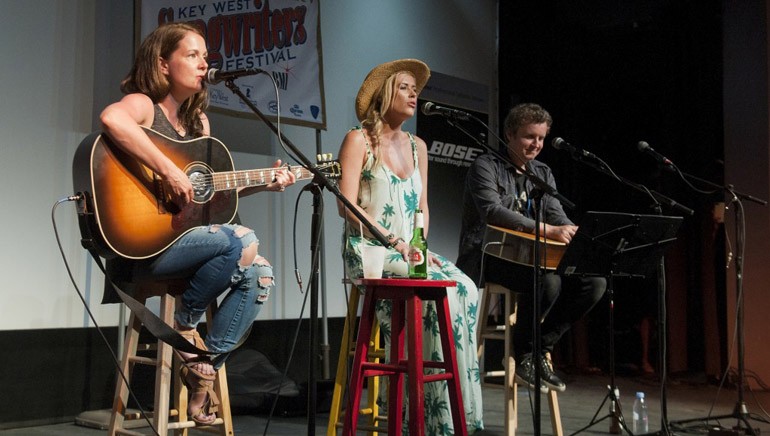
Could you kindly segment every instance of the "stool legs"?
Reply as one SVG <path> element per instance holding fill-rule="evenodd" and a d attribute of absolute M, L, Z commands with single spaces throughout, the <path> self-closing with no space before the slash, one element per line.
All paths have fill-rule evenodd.
<path fill-rule="evenodd" d="M 132 312 L 129 318 L 128 329 L 120 365 L 123 373 L 128 381 L 126 382 L 118 375 L 109 432 L 110 436 L 124 434 L 123 430 L 126 417 L 129 394 L 129 386 L 132 376 L 133 366 L 137 363 L 155 365 L 155 410 L 151 415 L 153 425 L 159 434 L 164 435 L 168 433 L 168 426 L 169 408 L 168 399 L 170 395 L 172 355 L 172 347 L 158 340 L 156 358 L 144 358 L 136 356 L 142 324 L 138 317 Z M 173 321 L 173 297 L 164 294 L 161 298 L 159 317 L 165 322 Z"/>
<path fill-rule="evenodd" d="M 128 329 L 125 336 L 123 351 L 120 362 L 120 372 L 126 376 L 130 381 L 130 376 L 133 365 L 129 359 L 135 355 L 138 344 L 141 323 L 133 313 L 130 314 L 128 325 Z M 127 404 L 129 395 L 128 387 L 118 373 L 117 378 L 113 406 L 110 421 L 109 436 L 115 436 L 117 429 L 123 428 L 126 413 L 128 408 Z"/>
<path fill-rule="evenodd" d="M 359 363 L 364 362 L 368 353 L 369 345 L 368 340 L 362 339 L 370 337 L 372 328 L 374 309 L 374 302 L 367 296 L 364 300 L 364 306 L 361 318 L 359 324 L 358 339 L 356 342 L 355 354 L 351 374 L 350 384 L 348 392 L 348 404 L 345 416 L 345 422 L 343 431 L 343 435 L 348 436 L 354 435 L 358 417 L 361 392 L 363 387 L 363 366 Z"/>
<path fill-rule="evenodd" d="M 355 353 L 355 330 L 357 323 L 357 316 L 361 293 L 360 288 L 353 286 L 351 290 L 348 306 L 348 312 L 344 325 L 340 348 L 327 430 L 327 436 L 336 436 L 338 427 L 342 427 L 344 416 L 344 394 L 348 384 L 348 373 L 349 361 Z M 378 432 L 374 431 L 380 423 L 379 408 L 377 401 L 379 394 L 379 377 L 370 377 L 367 382 L 367 406 L 362 406 L 358 413 L 368 415 L 367 423 L 358 428 L 365 428 L 370 436 L 377 436 Z M 379 344 L 379 322 L 375 319 L 372 323 L 369 344 L 370 348 L 366 359 L 377 363 L 386 356 Z"/>
<path fill-rule="evenodd" d="M 456 435 L 467 435 L 458 373 L 452 334 L 451 318 L 445 287 L 432 287 L 420 286 L 388 286 L 367 288 L 350 383 L 348 408 L 343 435 L 349 436 L 354 434 L 357 418 L 363 378 L 376 375 L 387 375 L 390 381 L 388 413 L 388 434 L 401 435 L 403 399 L 403 374 L 407 374 L 409 378 L 409 425 L 410 435 L 421 436 L 425 434 L 424 400 L 424 383 L 447 380 L 450 397 L 450 406 Z M 377 299 L 392 300 L 391 321 L 391 345 L 390 362 L 386 364 L 369 363 L 364 360 L 368 347 L 365 339 L 371 330 L 371 324 L 375 317 L 374 304 Z M 444 358 L 443 362 L 423 361 L 422 350 L 422 299 L 433 300 L 436 304 Z M 443 369 L 441 373 L 425 375 L 424 367 Z M 404 344 L 408 347 L 405 356 Z"/>
<path fill-rule="evenodd" d="M 389 434 L 400 434 L 403 424 L 401 411 L 403 408 L 403 384 L 404 380 L 401 372 L 393 371 L 389 378 L 388 424 Z M 390 365 L 400 365 L 404 358 L 404 340 L 405 332 L 404 325 L 405 309 L 403 305 L 397 304 L 394 300 L 391 315 L 391 338 L 390 361 Z M 417 379 L 412 377 L 414 375 L 410 374 L 410 385 L 417 385 Z M 411 427 L 416 425 L 410 409 L 409 414 Z M 419 401 L 423 397 L 411 396 L 410 399 L 413 403 L 415 400 Z M 413 348 L 414 344 L 410 341 L 407 345 Z M 421 329 L 413 329 L 421 335 Z M 415 354 L 410 354 L 410 356 L 416 358 Z M 422 352 L 422 347 L 420 347 L 420 357 Z M 412 395 L 411 388 L 408 392 Z M 410 434 L 412 434 L 412 430 L 410 426 Z M 373 297 L 370 301 L 374 301 Z"/>
<path fill-rule="evenodd" d="M 478 333 L 478 349 L 479 361 L 483 363 L 483 356 L 486 340 L 504 340 L 505 353 L 504 358 L 504 371 L 482 371 L 482 384 L 485 377 L 504 375 L 505 420 L 504 425 L 505 435 L 514 436 L 518 423 L 517 413 L 518 409 L 518 400 L 517 396 L 518 386 L 515 380 L 515 369 L 516 365 L 514 357 L 510 353 L 513 336 L 513 330 L 516 320 L 516 310 L 515 293 L 495 283 L 487 283 L 482 295 L 480 322 Z M 490 301 L 494 295 L 504 299 L 503 329 L 504 333 L 500 333 L 500 328 L 488 326 L 488 317 Z M 552 429 L 555 436 L 563 436 L 557 392 L 549 389 L 547 396 L 549 404 Z M 485 383 L 485 386 L 497 386 L 491 384 Z"/>
<path fill-rule="evenodd" d="M 448 300 L 445 293 L 441 301 L 435 301 L 439 319 L 444 321 L 439 324 L 449 329 L 449 333 L 441 335 L 443 357 L 443 361 L 452 367 L 453 377 L 447 381 L 450 398 L 461 399 L 462 396 L 460 378 L 462 375 L 458 374 L 456 352 L 451 331 L 452 323 Z M 461 400 L 457 406 L 451 405 L 454 429 L 456 434 L 465 434 L 466 430 L 466 422 Z"/>
<path fill-rule="evenodd" d="M 155 398 L 154 402 L 155 406 L 155 416 L 156 428 L 161 435 L 165 434 L 168 429 L 168 420 L 170 409 L 169 402 L 172 377 L 171 371 L 173 359 L 172 354 L 173 350 L 171 346 L 159 340 L 157 341 L 158 357 L 158 363 L 156 367 L 155 382 Z M 174 298 L 166 293 L 161 298 L 160 310 L 161 312 L 161 317 L 164 321 L 173 323 L 174 304 Z"/>
<path fill-rule="evenodd" d="M 176 435 L 186 435 L 188 428 L 196 427 L 196 423 L 187 419 L 187 390 L 178 379 L 178 372 L 172 372 L 173 362 L 173 348 L 158 339 L 156 357 L 146 357 L 136 356 L 139 345 L 139 337 L 142 327 L 141 320 L 132 312 L 129 319 L 120 366 L 127 382 L 118 374 L 109 431 L 109 436 L 122 435 L 140 435 L 141 433 L 124 429 L 127 420 L 143 419 L 141 416 L 127 415 L 129 392 L 133 368 L 135 364 L 155 365 L 154 411 L 147 414 L 158 434 L 165 436 L 170 430 L 174 430 Z M 212 426 L 218 426 L 217 432 L 222 436 L 233 436 L 233 430 L 225 368 L 224 364 L 218 371 L 214 387 L 220 399 L 220 407 L 219 416 Z M 160 298 L 159 317 L 169 325 L 173 325 L 174 297 L 164 293 Z M 171 392 L 172 380 L 175 380 L 175 408 L 171 409 L 169 402 Z M 207 313 L 208 319 L 212 318 L 216 305 L 212 304 Z M 177 416 L 177 421 L 169 422 L 169 416 Z"/>

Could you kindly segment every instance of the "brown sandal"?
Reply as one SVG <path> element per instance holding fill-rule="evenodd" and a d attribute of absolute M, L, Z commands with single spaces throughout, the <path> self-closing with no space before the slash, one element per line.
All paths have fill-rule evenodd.
<path fill-rule="evenodd" d="M 210 358 L 203 356 L 196 356 L 192 358 L 186 358 L 179 352 L 175 350 L 182 363 L 180 370 L 180 377 L 182 382 L 189 389 L 191 399 L 197 395 L 203 394 L 205 399 L 200 406 L 188 406 L 188 412 L 189 418 L 198 424 L 203 425 L 212 425 L 216 419 L 216 413 L 219 409 L 219 399 L 213 388 L 214 382 L 216 378 L 216 374 L 205 374 L 196 369 L 195 366 L 201 363 L 206 363 L 211 364 Z M 197 348 L 206 349 L 205 343 L 198 333 L 194 328 L 190 330 L 182 331 L 178 332 L 188 340 L 192 339 L 193 343 Z"/>
<path fill-rule="evenodd" d="M 205 395 L 204 401 L 198 406 L 188 405 L 188 414 L 190 419 L 199 424 L 204 425 L 212 425 L 216 419 L 216 413 L 219 409 L 219 399 L 213 388 L 215 376 L 208 378 L 203 378 L 204 375 L 192 368 L 187 364 L 183 364 L 180 371 L 180 376 L 182 381 L 190 392 L 190 399 L 201 394 Z M 194 364 L 199 362 L 190 362 Z"/>

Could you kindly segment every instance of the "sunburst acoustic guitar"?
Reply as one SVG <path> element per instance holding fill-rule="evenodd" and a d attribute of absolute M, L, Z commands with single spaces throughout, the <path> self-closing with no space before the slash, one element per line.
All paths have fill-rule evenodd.
<path fill-rule="evenodd" d="M 237 188 L 264 186 L 272 182 L 277 168 L 270 168 L 235 171 L 230 153 L 222 142 L 212 137 L 203 137 L 188 141 L 177 141 L 145 127 L 146 134 L 158 148 L 189 176 L 193 186 L 195 199 L 181 209 L 171 201 L 157 175 L 113 143 L 107 136 L 97 132 L 90 135 L 83 140 L 76 151 L 73 162 L 73 179 L 76 192 L 83 194 L 84 200 L 79 207 L 79 223 L 84 247 L 95 249 L 99 255 L 109 258 L 116 255 L 134 259 L 144 259 L 159 254 L 183 235 L 197 226 L 230 222 L 235 216 L 238 205 Z M 332 178 L 339 176 L 339 163 L 328 160 L 318 163 L 317 169 Z M 297 180 L 314 178 L 314 173 L 305 167 L 285 167 L 295 174 Z"/>

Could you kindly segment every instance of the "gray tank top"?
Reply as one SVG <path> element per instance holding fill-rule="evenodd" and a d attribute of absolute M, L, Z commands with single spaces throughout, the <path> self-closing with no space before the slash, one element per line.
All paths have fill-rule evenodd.
<path fill-rule="evenodd" d="M 194 139 L 194 137 L 188 133 L 184 136 L 180 135 L 179 134 L 167 118 L 158 104 L 154 105 L 154 119 L 151 128 L 157 132 L 174 139 L 181 140 L 187 140 Z"/>

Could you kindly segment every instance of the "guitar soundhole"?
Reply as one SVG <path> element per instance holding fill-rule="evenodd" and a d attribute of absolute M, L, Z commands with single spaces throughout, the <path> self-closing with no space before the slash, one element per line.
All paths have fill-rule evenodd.
<path fill-rule="evenodd" d="M 198 203 L 206 203 L 214 194 L 214 190 L 211 176 L 211 172 L 207 167 L 200 165 L 195 165 L 188 169 L 188 176 L 193 186 L 194 196 L 194 201 Z"/>

